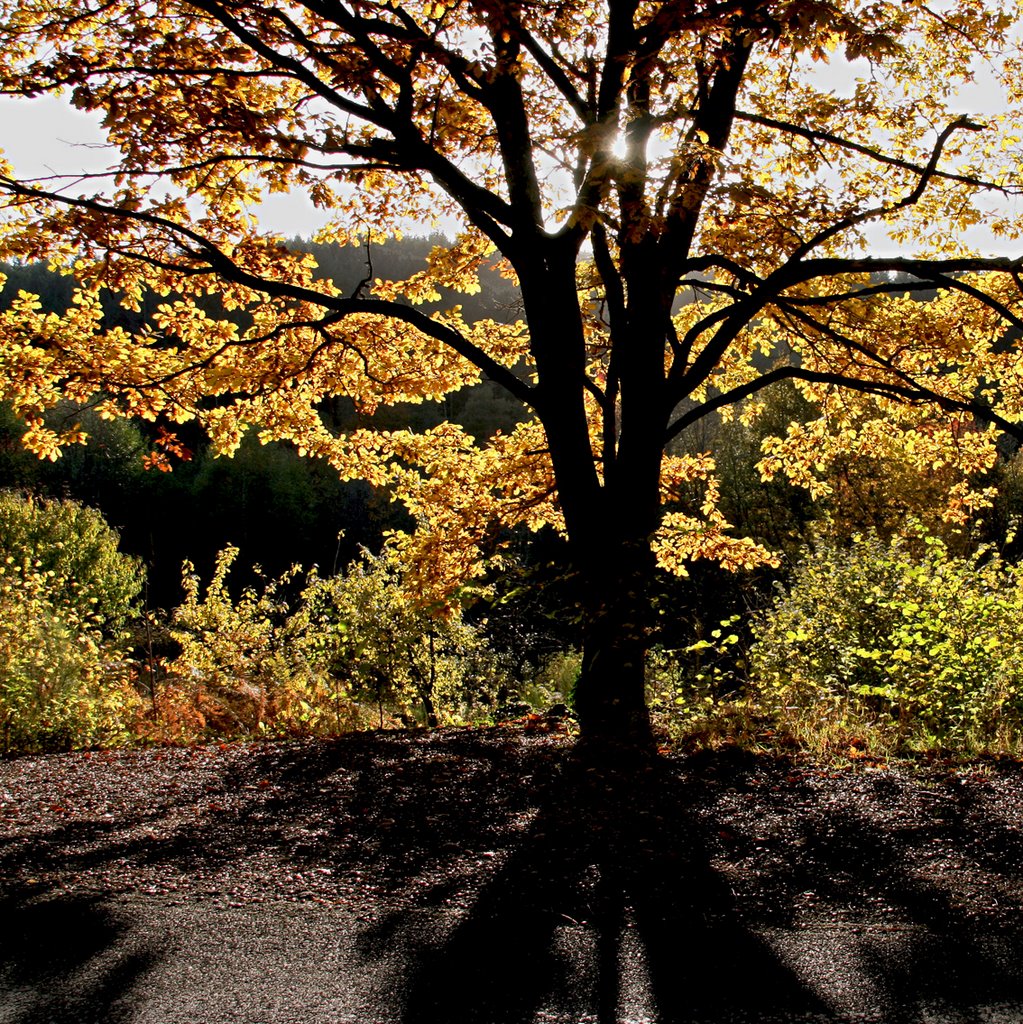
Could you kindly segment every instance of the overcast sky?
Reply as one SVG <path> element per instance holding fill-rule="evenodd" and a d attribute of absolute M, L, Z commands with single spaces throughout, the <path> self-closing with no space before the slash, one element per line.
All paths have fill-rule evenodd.
<path fill-rule="evenodd" d="M 19 174 L 27 178 L 56 173 L 102 172 L 113 161 L 111 151 L 104 146 L 104 135 L 97 116 L 78 111 L 61 97 L 42 97 L 29 100 L 0 98 L 0 146 Z M 257 215 L 261 224 L 288 237 L 311 235 L 328 219 L 302 195 L 274 195 L 268 197 Z"/>

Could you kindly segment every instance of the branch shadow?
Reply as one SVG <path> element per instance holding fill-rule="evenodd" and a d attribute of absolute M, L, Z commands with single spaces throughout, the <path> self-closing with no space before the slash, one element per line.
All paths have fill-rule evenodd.
<path fill-rule="evenodd" d="M 887 1024 L 988 1020 L 984 1007 L 1010 1007 L 992 1020 L 1023 1020 L 1023 805 L 1013 810 L 1011 796 L 1023 792 L 1023 770 L 986 788 L 949 779 L 925 783 L 894 773 L 836 777 L 734 752 L 640 763 L 586 756 L 559 739 L 498 731 L 356 735 L 332 742 L 255 747 L 217 762 L 192 790 L 173 793 L 116 821 L 62 820 L 0 844 L 0 877 L 94 878 L 120 880 L 126 862 L 143 882 L 178 879 L 183 900 L 195 898 L 197 876 L 222 894 L 247 885 L 252 898 L 309 899 L 358 912 L 357 954 L 380 978 L 380 1019 L 408 1024 L 524 1024 L 543 1021 L 776 1022 L 883 1021 Z M 48 926 L 27 892 L 0 907 L 0 920 L 42 936 Z M 102 945 L 115 943 L 117 923 L 84 899 L 67 910 Z M 118 994 L 147 964 L 126 960 L 95 999 L 117 1021 Z M 10 938 L 1 951 L 39 988 L 52 969 Z M 85 942 L 61 954 L 65 974 L 101 953 Z M 13 1024 L 38 1024 L 45 1016 L 21 1016 Z"/>
<path fill-rule="evenodd" d="M 1005 1020 L 1023 1019 L 1023 835 L 1017 821 L 1007 821 L 983 805 L 984 784 L 969 786 L 952 775 L 927 785 L 882 774 L 849 786 L 844 800 L 825 803 L 804 793 L 808 812 L 792 816 L 786 841 L 800 851 L 797 857 L 776 860 L 759 880 L 768 905 L 791 906 L 795 893 L 811 898 L 820 914 L 851 913 L 853 927 L 847 945 L 854 947 L 859 984 L 879 994 L 888 1024 L 915 1024 L 924 1019 L 947 1021 L 988 1019 L 986 1007 L 1000 1007 Z M 872 918 L 874 930 L 856 932 L 856 918 Z"/>
<path fill-rule="evenodd" d="M 662 762 L 571 758 L 548 781 L 529 829 L 448 934 L 409 949 L 405 915 L 388 915 L 362 938 L 362 954 L 380 959 L 395 942 L 405 944 L 410 967 L 400 1000 L 402 1024 L 429 1024 L 442 1019 L 453 1024 L 514 1024 L 543 1019 L 582 1019 L 612 1024 L 640 1005 L 657 1022 L 746 1019 L 831 1020 L 831 1011 L 738 916 L 730 888 L 711 867 L 703 835 L 706 826 L 693 815 L 692 795 Z"/>
<path fill-rule="evenodd" d="M 87 898 L 61 898 L 52 894 L 42 896 L 34 890 L 13 890 L 0 897 L 0 979 L 5 1004 L 0 1014 L 5 1024 L 127 1024 L 132 1018 L 130 995 L 155 962 L 155 956 L 125 947 L 126 924 L 99 900 Z"/>

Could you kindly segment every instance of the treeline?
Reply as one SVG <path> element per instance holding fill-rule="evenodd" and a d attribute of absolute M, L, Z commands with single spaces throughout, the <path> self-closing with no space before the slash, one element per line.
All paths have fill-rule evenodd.
<path fill-rule="evenodd" d="M 339 246 L 295 238 L 286 243 L 291 251 L 313 254 L 318 266 L 316 276 L 331 280 L 344 294 L 352 294 L 361 284 L 368 288 L 376 280 L 404 280 L 422 269 L 433 247 L 450 245 L 450 240 L 439 233 L 423 237 L 411 235 L 364 246 Z M 516 287 L 492 266 L 483 268 L 480 275 L 481 291 L 473 295 L 449 293 L 436 302 L 422 306 L 427 312 L 459 304 L 468 322 L 489 318 L 499 322 L 512 322 L 520 318 L 521 307 Z M 8 278 L 8 284 L 0 296 L 0 310 L 9 308 L 13 296 L 20 290 L 37 295 L 46 312 L 62 312 L 69 307 L 75 285 L 73 277 L 51 271 L 45 263 L 20 264 L 0 263 L 0 269 Z M 120 306 L 116 295 L 106 294 L 103 300 L 105 327 L 120 326 L 129 331 L 137 331 L 149 322 L 157 306 L 171 300 L 148 292 L 144 296 L 138 312 Z M 200 301 L 208 311 L 240 323 L 237 313 L 223 314 L 215 297 L 209 297 Z"/>
<path fill-rule="evenodd" d="M 114 528 L 137 588 L 118 614 L 101 624 L 51 589 L 41 541 L 28 548 L 0 534 L 13 560 L 0 578 L 0 632 L 9 668 L 0 672 L 0 713 L 11 747 L 331 731 L 371 725 L 490 720 L 568 702 L 578 667 L 575 583 L 556 535 L 511 535 L 503 568 L 455 609 L 421 609 L 404 589 L 400 548 L 383 545 L 386 532 L 410 526 L 399 505 L 365 485 L 339 482 L 330 468 L 299 456 L 287 445 L 246 440 L 233 459 L 214 459 L 198 431 L 178 430 L 193 456 L 167 475 L 142 467 L 154 439 L 145 424 L 100 421 L 84 409 L 55 409 L 53 417 L 84 421 L 92 439 L 49 464 L 21 450 L 16 420 L 0 409 L 0 484 L 9 518 L 46 515 L 80 523 L 79 505 L 99 509 Z M 1023 514 L 1023 461 L 1009 448 L 978 487 L 991 488 L 993 503 L 969 523 L 946 522 L 944 500 L 956 472 L 924 470 L 896 446 L 829 465 L 827 494 L 817 498 L 778 479 L 765 484 L 757 468 L 764 440 L 815 418 L 818 412 L 791 384 L 768 388 L 756 417 L 707 418 L 677 441 L 679 450 L 714 453 L 722 512 L 736 531 L 779 553 L 779 566 L 739 575 L 698 560 L 683 580 L 663 575 L 652 598 L 656 622 L 649 691 L 662 725 L 679 737 L 800 744 L 855 755 L 920 747 L 1019 749 L 1023 714 L 1023 583 L 1015 566 L 1022 543 L 1012 524 Z M 480 438 L 514 425 L 522 409 L 486 383 L 440 402 L 383 409 L 370 422 L 383 427 L 423 429 L 450 418 Z M 366 277 L 401 278 L 415 272 L 438 237 L 375 246 L 370 254 L 356 248 L 312 247 L 324 275 L 350 290 Z M 38 266 L 13 266 L 0 305 L 19 289 L 39 294 L 46 309 L 62 310 L 70 300 L 71 282 Z M 497 273 L 486 273 L 480 295 L 453 297 L 471 317 L 514 318 L 514 292 Z M 156 306 L 149 297 L 139 315 L 108 302 L 109 323 L 137 329 Z M 348 400 L 323 410 L 338 431 L 364 424 Z M 18 648 L 19 638 L 45 636 L 54 643 Z M 32 708 L 33 731 L 11 739 Z"/>

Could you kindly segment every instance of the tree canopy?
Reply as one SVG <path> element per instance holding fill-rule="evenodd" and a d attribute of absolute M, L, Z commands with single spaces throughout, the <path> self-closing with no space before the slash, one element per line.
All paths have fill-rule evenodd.
<path fill-rule="evenodd" d="M 768 443 L 762 470 L 820 489 L 820 473 L 839 451 L 871 451 L 897 434 L 925 466 L 958 468 L 948 514 L 966 516 L 979 499 L 969 481 L 992 462 L 997 432 L 1018 435 L 1023 398 L 1021 258 L 982 253 L 967 232 L 981 223 L 1002 251 L 1015 253 L 1021 227 L 1010 206 L 1023 187 L 1023 72 L 1016 1 L 610 0 L 364 0 L 255 3 L 250 0 L 0 0 L 0 94 L 62 93 L 100 116 L 110 144 L 110 172 L 29 180 L 0 164 L 0 259 L 46 259 L 73 270 L 79 286 L 67 315 L 43 314 L 30 296 L 18 297 L 0 317 L 0 392 L 30 424 L 26 442 L 44 457 L 83 437 L 46 428 L 41 413 L 63 397 L 96 404 L 102 415 L 200 422 L 225 454 L 251 429 L 329 462 L 341 476 L 391 486 L 421 524 L 411 551 L 425 593 L 442 594 L 476 571 L 510 525 L 563 529 L 583 584 L 584 664 L 577 700 L 585 731 L 643 735 L 644 589 L 656 564 L 676 572 L 698 556 L 741 567 L 773 557 L 748 539 L 733 536 L 718 507 L 712 457 L 671 447 L 698 420 L 792 379 L 822 412 Z M 425 432 L 332 431 L 319 413 L 326 399 L 347 394 L 363 409 L 441 397 L 487 376 L 532 411 L 520 425 L 481 444 L 450 423 Z M 331 216 L 316 242 L 367 246 L 366 279 L 346 292 L 320 274 L 314 258 L 257 229 L 260 198 L 300 190 Z M 456 242 L 432 249 L 422 269 L 397 282 L 376 278 L 372 244 L 416 224 L 459 223 Z M 521 319 L 468 321 L 458 307 L 430 311 L 443 292 L 476 293 L 481 269 L 495 268 L 518 288 Z M 150 331 L 102 330 L 99 291 L 115 290 L 130 308 L 154 292 L 165 297 Z M 989 112 L 965 110 L 961 88 L 980 77 L 992 98 Z M 212 319 L 200 302 L 214 291 L 233 319 Z M 173 457 L 173 439 L 153 459 Z"/>

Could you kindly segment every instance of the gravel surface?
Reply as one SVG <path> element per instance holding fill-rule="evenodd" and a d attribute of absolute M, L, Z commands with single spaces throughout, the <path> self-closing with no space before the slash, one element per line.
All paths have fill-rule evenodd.
<path fill-rule="evenodd" d="M 346 922 L 345 956 L 383 964 L 402 950 L 397 978 L 376 1013 L 308 1010 L 304 1019 L 488 1022 L 658 1020 L 1023 1021 L 1023 769 L 1013 761 L 915 771 L 871 765 L 840 771 L 729 750 L 623 766 L 580 757 L 566 737 L 540 729 L 357 734 L 344 739 L 29 757 L 0 761 L 0 918 L 21 923 L 0 933 L 0 949 L 20 970 L 9 991 L 27 992 L 59 968 L 27 965 L 21 946 L 51 934 L 69 912 L 121 906 L 122 923 L 148 916 L 158 929 L 198 912 L 222 916 L 223 934 L 241 935 L 327 915 Z M 292 1020 L 287 1015 L 209 1015 L 162 1020 Z M 0 1002 L 0 1022 L 42 1020 L 27 1012 L 5 1017 Z M 282 945 L 305 943 L 302 930 Z"/>

